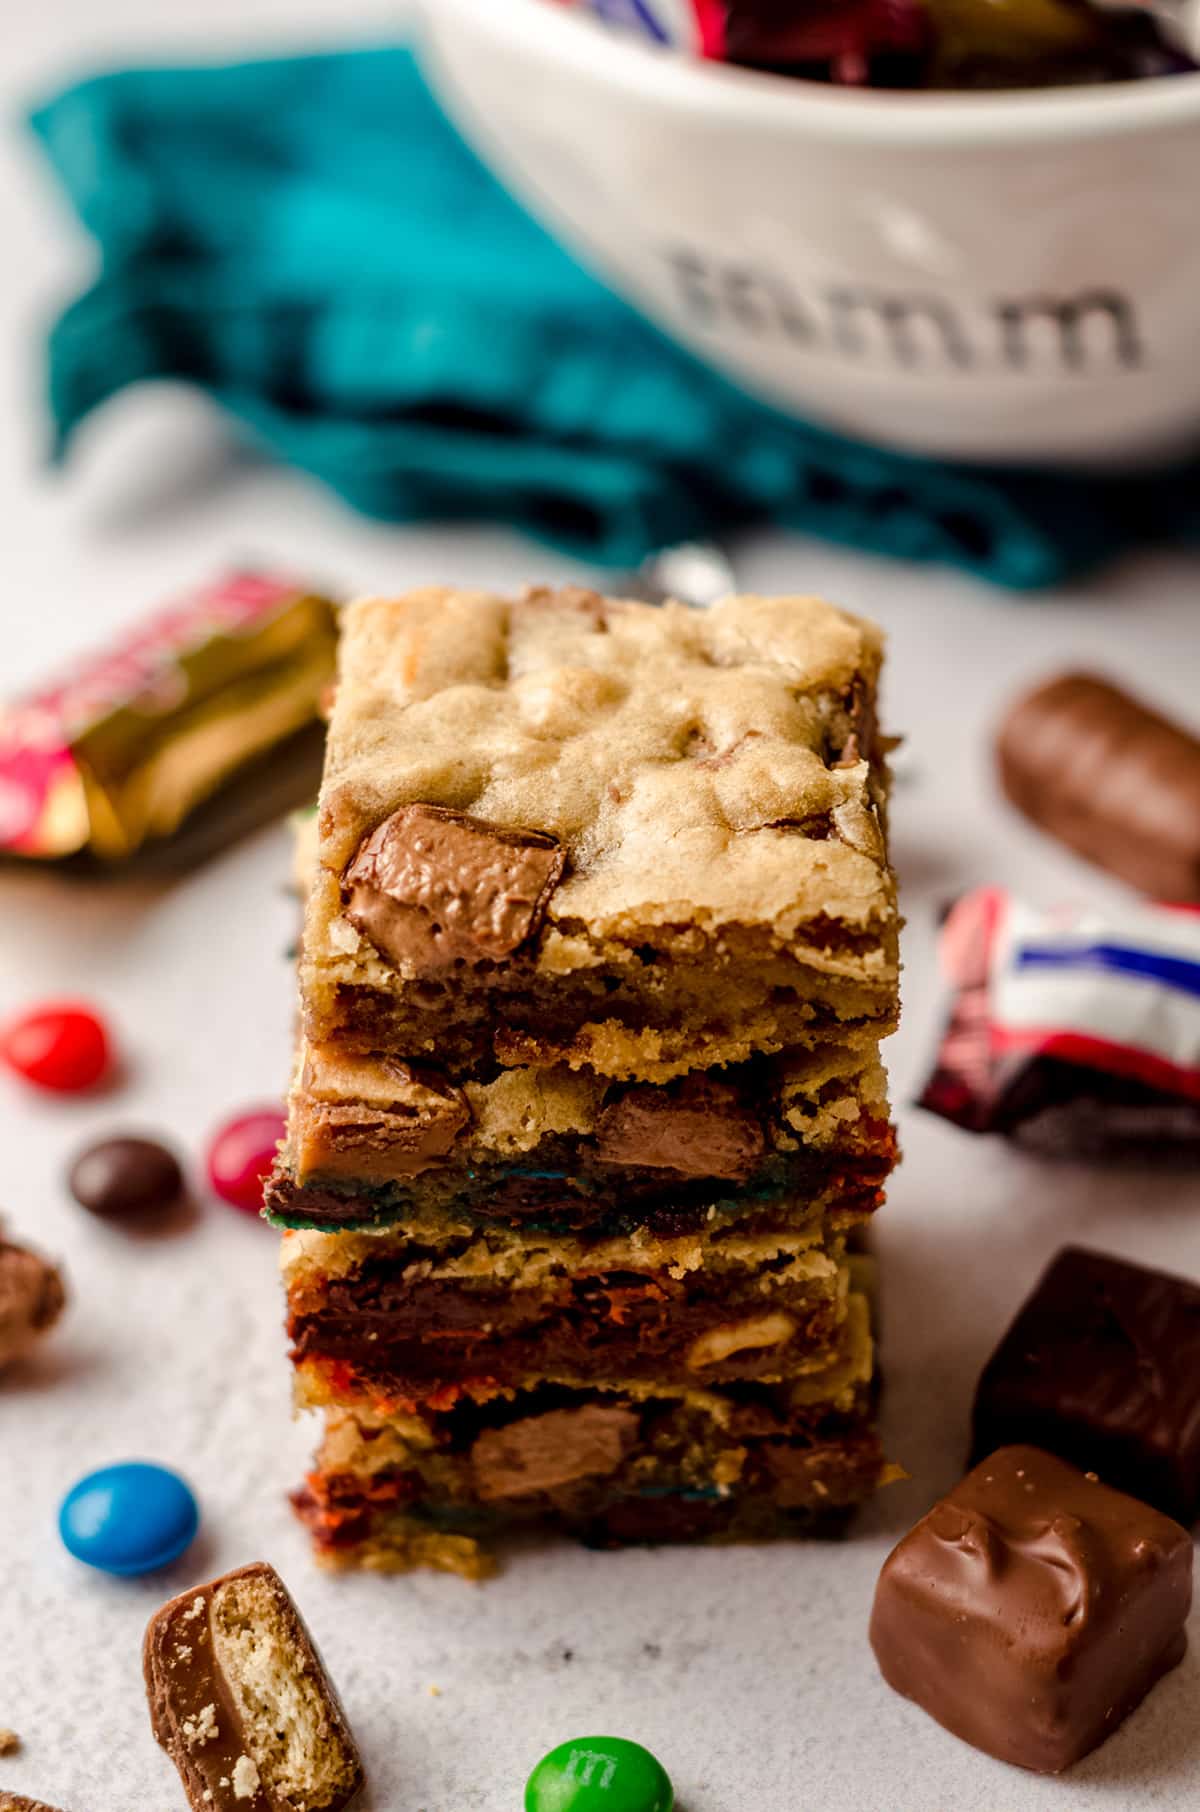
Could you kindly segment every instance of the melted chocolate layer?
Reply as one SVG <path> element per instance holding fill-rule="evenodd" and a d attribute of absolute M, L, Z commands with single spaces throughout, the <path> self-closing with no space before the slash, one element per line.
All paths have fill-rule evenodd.
<path fill-rule="evenodd" d="M 817 1348 L 833 1336 L 842 1310 L 829 1279 L 783 1283 L 766 1291 L 760 1286 L 763 1273 L 732 1280 L 729 1273 L 700 1271 L 681 1281 L 664 1271 L 557 1277 L 546 1288 L 523 1290 L 422 1277 L 407 1255 L 403 1263 L 373 1259 L 352 1277 L 330 1279 L 318 1290 L 294 1288 L 289 1329 L 296 1358 L 332 1358 L 349 1362 L 364 1385 L 388 1398 L 418 1396 L 429 1387 L 485 1377 L 498 1385 L 520 1386 L 539 1376 L 586 1380 L 619 1377 L 691 1383 L 775 1374 L 795 1347 Z M 712 1362 L 703 1363 L 704 1335 L 715 1338 Z"/>
<path fill-rule="evenodd" d="M 444 1222 L 466 1227 L 488 1222 L 553 1233 L 582 1233 L 602 1240 L 645 1227 L 663 1239 L 699 1230 L 716 1215 L 729 1219 L 760 1215 L 781 1199 L 832 1198 L 854 1219 L 874 1212 L 895 1160 L 895 1134 L 881 1123 L 876 1149 L 856 1155 L 817 1152 L 803 1147 L 792 1153 L 772 1155 L 735 1189 L 722 1179 L 688 1177 L 664 1168 L 633 1167 L 619 1170 L 589 1161 L 586 1145 L 565 1139 L 542 1141 L 535 1165 L 474 1164 L 469 1173 L 428 1171 L 418 1177 L 378 1184 L 319 1182 L 300 1184 L 285 1172 L 272 1176 L 265 1194 L 268 1217 L 285 1226 L 326 1228 L 386 1226 L 396 1223 Z"/>

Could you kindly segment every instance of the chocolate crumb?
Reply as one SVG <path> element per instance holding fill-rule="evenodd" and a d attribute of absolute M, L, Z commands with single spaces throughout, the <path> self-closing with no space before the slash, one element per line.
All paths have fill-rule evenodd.
<path fill-rule="evenodd" d="M 35 1252 L 6 1240 L 0 1229 L 0 1368 L 27 1355 L 57 1320 L 65 1304 L 65 1292 L 61 1275 L 55 1266 Z"/>

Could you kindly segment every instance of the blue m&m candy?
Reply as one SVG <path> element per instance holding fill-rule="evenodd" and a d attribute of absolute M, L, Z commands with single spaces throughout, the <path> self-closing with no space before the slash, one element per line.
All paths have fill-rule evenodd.
<path fill-rule="evenodd" d="M 79 1479 L 64 1499 L 59 1512 L 59 1533 L 70 1554 L 87 1565 L 118 1576 L 136 1576 L 168 1565 L 184 1552 L 196 1535 L 199 1519 L 196 1501 L 188 1485 L 174 1472 L 150 1463 L 130 1462 L 104 1468 Z"/>
<path fill-rule="evenodd" d="M 630 1740 L 610 1737 L 587 1737 L 564 1743 L 545 1756 L 531 1774 L 525 1790 L 525 1812 L 672 1812 L 674 1798 L 671 1782 L 658 1760 L 642 1746 Z"/>

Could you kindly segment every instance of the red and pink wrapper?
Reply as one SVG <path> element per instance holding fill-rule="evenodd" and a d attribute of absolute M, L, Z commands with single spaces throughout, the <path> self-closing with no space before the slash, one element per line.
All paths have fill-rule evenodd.
<path fill-rule="evenodd" d="M 851 83 L 868 81 L 872 63 L 876 58 L 918 56 L 928 50 L 931 26 L 922 0 L 554 0 L 589 12 L 608 24 L 635 32 L 653 44 L 712 59 L 775 68 L 812 67 L 828 71 L 834 80 Z"/>
<path fill-rule="evenodd" d="M 1000 1132 L 1049 1152 L 1071 1155 L 1133 1147 L 1200 1163 L 1200 911 L 1147 904 L 1102 911 L 1072 908 L 1043 912 L 1022 904 L 1000 888 L 982 888 L 958 900 L 945 921 L 940 948 L 942 967 L 953 990 L 951 1014 L 919 1105 L 973 1132 Z"/>
<path fill-rule="evenodd" d="M 137 624 L 108 646 L 81 658 L 72 670 L 0 711 L 0 853 L 54 859 L 84 851 L 106 859 L 126 856 L 148 838 L 167 835 L 239 770 L 315 719 L 335 665 L 336 625 L 332 602 L 292 579 L 241 571 L 198 590 Z"/>

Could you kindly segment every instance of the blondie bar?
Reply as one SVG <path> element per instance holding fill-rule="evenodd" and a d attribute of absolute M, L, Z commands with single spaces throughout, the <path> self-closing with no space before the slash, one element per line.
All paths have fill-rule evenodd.
<path fill-rule="evenodd" d="M 645 1379 L 682 1386 L 749 1377 L 777 1377 L 807 1355 L 824 1351 L 844 1320 L 848 1281 L 842 1240 L 826 1238 L 818 1212 L 792 1226 L 746 1232 L 741 1226 L 663 1241 L 641 1234 L 599 1242 L 491 1230 L 432 1242 L 399 1235 L 295 1233 L 284 1242 L 283 1261 L 294 1359 L 303 1378 L 338 1380 L 341 1391 L 388 1402 L 419 1398 L 433 1389 L 484 1383 L 510 1389 L 548 1380 L 561 1383 Z"/>
<path fill-rule="evenodd" d="M 896 1155 L 884 1075 L 874 1047 L 851 1043 L 692 1074 L 665 1085 L 614 1083 L 589 1071 L 521 1066 L 457 1086 L 438 1073 L 377 1054 L 369 1057 L 303 1045 L 289 1104 L 288 1136 L 266 1198 L 270 1217 L 292 1227 L 404 1226 L 438 1234 L 492 1224 L 605 1238 L 642 1224 L 669 1235 L 710 1221 L 778 1211 L 784 1201 L 826 1202 L 838 1228 L 864 1217 L 877 1206 Z"/>
<path fill-rule="evenodd" d="M 866 1303 L 854 1294 L 840 1340 L 822 1367 L 783 1383 L 734 1383 L 714 1390 L 618 1385 L 460 1395 L 442 1408 L 430 1402 L 398 1415 L 334 1410 L 313 1472 L 292 1501 L 313 1534 L 317 1558 L 323 1565 L 395 1571 L 426 1565 L 475 1577 L 492 1570 L 492 1543 L 523 1524 L 539 1523 L 603 1546 L 679 1540 L 736 1539 L 838 1531 L 852 1508 L 898 1472 L 884 1460 L 873 1418 L 872 1354 Z"/>
<path fill-rule="evenodd" d="M 874 712 L 882 645 L 875 627 L 811 598 L 730 597 L 707 611 L 606 601 L 589 592 L 533 592 L 515 603 L 487 594 L 428 589 L 397 600 L 366 600 L 347 610 L 317 829 L 317 874 L 306 909 L 301 970 L 305 1030 L 311 1047 L 432 1062 L 457 1085 L 510 1066 L 580 1066 L 608 1078 L 656 1082 L 770 1053 L 891 1030 L 897 1014 L 897 908 L 881 823 L 887 772 Z"/>

